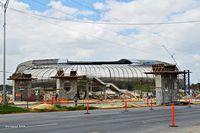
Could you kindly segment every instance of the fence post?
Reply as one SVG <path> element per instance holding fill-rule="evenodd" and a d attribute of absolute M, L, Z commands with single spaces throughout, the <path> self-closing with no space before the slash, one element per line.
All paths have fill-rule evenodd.
<path fill-rule="evenodd" d="M 124 103 L 125 106 L 123 107 L 125 108 L 125 112 L 129 111 L 127 109 L 128 104 L 127 106 L 127 100 L 125 98 Z"/>
<path fill-rule="evenodd" d="M 153 110 L 152 106 L 153 102 L 152 104 L 152 99 L 151 97 L 150 104 L 150 110 Z"/>
<path fill-rule="evenodd" d="M 189 97 L 189 100 L 188 103 L 189 101 L 188 108 L 191 108 L 191 99 Z"/>
<path fill-rule="evenodd" d="M 89 99 L 85 100 L 87 101 L 86 112 L 85 114 L 90 114 L 89 111 Z"/>

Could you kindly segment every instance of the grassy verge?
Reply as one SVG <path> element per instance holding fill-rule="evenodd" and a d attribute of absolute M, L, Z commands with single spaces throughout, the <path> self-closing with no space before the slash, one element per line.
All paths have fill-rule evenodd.
<path fill-rule="evenodd" d="M 0 114 L 18 113 L 33 112 L 46 112 L 61 111 L 71 111 L 82 110 L 86 110 L 86 107 L 84 105 L 74 106 L 64 106 L 56 105 L 51 109 L 45 109 L 47 108 L 39 109 L 29 109 L 13 106 L 15 105 L 0 105 Z M 97 109 L 96 107 L 90 106 L 89 109 L 92 110 Z"/>
<path fill-rule="evenodd" d="M 10 105 L 0 105 L 0 114 L 4 114 L 13 113 L 18 113 L 29 112 L 29 110 L 24 108 L 17 107 Z"/>
<path fill-rule="evenodd" d="M 55 105 L 55 107 L 62 110 L 71 111 L 82 110 L 86 110 L 86 106 L 82 105 L 74 106 L 65 106 Z M 91 106 L 90 105 L 89 110 L 93 110 L 98 108 L 92 106 Z"/>
<path fill-rule="evenodd" d="M 67 106 L 55 105 L 53 108 L 49 109 L 44 108 L 42 109 L 34 109 L 30 111 L 36 112 L 34 111 L 39 112 L 46 112 L 61 111 L 75 111 L 82 110 L 86 110 L 86 107 L 84 105 L 72 106 Z M 91 106 L 90 105 L 89 110 L 94 110 L 98 108 L 92 106 Z"/>

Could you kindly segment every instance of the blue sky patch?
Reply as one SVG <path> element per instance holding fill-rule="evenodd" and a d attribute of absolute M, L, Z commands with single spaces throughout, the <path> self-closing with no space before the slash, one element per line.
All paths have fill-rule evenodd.
<path fill-rule="evenodd" d="M 62 3 L 63 4 L 66 6 L 73 7 L 71 8 L 76 8 L 80 10 L 89 10 L 94 11 L 95 9 L 93 8 L 93 4 L 97 2 L 101 2 L 103 3 L 106 1 L 104 0 L 60 0 Z M 26 3 L 30 5 L 31 9 L 39 11 L 41 11 L 45 10 L 49 8 L 48 4 L 52 1 L 54 0 L 17 0 L 22 2 L 25 3 Z"/>
<path fill-rule="evenodd" d="M 126 3 L 134 1 L 135 0 L 116 0 L 117 2 L 121 2 Z"/>
<path fill-rule="evenodd" d="M 140 30 L 139 30 L 135 28 L 131 29 L 125 29 L 118 32 L 118 35 L 128 36 L 131 35 L 135 35 L 140 33 Z"/>
<path fill-rule="evenodd" d="M 95 13 L 93 14 L 88 15 L 78 14 L 77 17 L 79 19 L 86 19 L 96 21 L 100 20 L 103 13 L 107 12 L 105 11 L 101 11 L 94 9 L 93 5 L 97 2 L 105 3 L 105 0 L 60 0 L 63 5 L 80 10 L 81 11 L 90 11 Z M 51 8 L 47 5 L 52 1 L 50 0 L 41 0 L 43 1 L 39 0 L 17 0 L 20 1 L 29 5 L 31 10 L 35 10 L 41 12 L 49 9 Z"/>
<path fill-rule="evenodd" d="M 41 0 L 43 1 L 35 0 L 17 0 L 20 1 L 29 5 L 31 10 L 44 11 L 48 9 L 49 9 L 48 5 L 50 1 L 51 0 Z"/>

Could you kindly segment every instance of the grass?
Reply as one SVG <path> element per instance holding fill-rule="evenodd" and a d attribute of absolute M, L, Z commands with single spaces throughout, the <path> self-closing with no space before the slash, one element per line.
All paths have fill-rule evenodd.
<path fill-rule="evenodd" d="M 45 109 L 35 109 L 31 111 L 36 112 L 34 111 L 38 112 L 48 112 L 57 111 L 57 109 L 49 109 L 43 108 Z"/>
<path fill-rule="evenodd" d="M 12 105 L 0 105 L 0 114 L 4 114 L 13 113 L 20 113 L 29 112 L 29 110 L 24 108 L 17 107 Z"/>
<path fill-rule="evenodd" d="M 69 111 L 83 110 L 86 110 L 86 106 L 82 105 L 74 106 L 65 106 L 55 105 L 55 107 L 57 107 L 59 109 Z M 93 110 L 98 108 L 91 106 L 90 107 L 89 105 L 89 110 Z"/>
<path fill-rule="evenodd" d="M 86 110 L 86 107 L 84 105 L 72 106 L 67 106 L 55 105 L 54 108 L 48 109 L 45 108 L 41 109 L 34 109 L 31 111 L 36 112 L 34 111 L 39 112 L 46 112 L 61 111 L 75 111 L 82 110 Z M 93 110 L 98 108 L 92 106 L 91 106 L 90 105 L 89 110 Z"/>
<path fill-rule="evenodd" d="M 72 106 L 67 106 L 55 105 L 54 108 L 50 109 L 45 109 L 47 108 L 42 109 L 38 109 L 30 110 L 25 108 L 17 107 L 13 105 L 0 105 L 0 114 L 18 113 L 33 112 L 31 111 L 36 112 L 34 111 L 39 112 L 45 112 L 60 111 L 71 111 L 82 110 L 86 110 L 86 107 L 84 105 Z M 89 109 L 92 110 L 97 109 L 96 107 L 90 106 Z"/>

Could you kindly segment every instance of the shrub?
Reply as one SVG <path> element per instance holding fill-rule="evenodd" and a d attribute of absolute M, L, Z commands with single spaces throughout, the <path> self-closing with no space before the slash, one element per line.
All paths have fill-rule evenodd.
<path fill-rule="evenodd" d="M 62 109 L 69 111 L 83 110 L 86 110 L 86 106 L 82 105 L 74 106 L 64 106 L 56 105 L 57 108 Z M 90 106 L 89 109 L 91 110 L 98 109 L 96 107 Z"/>
<path fill-rule="evenodd" d="M 19 113 L 24 112 L 28 112 L 29 110 L 24 108 L 18 107 L 11 105 L 0 105 L 0 114 L 13 113 Z"/>

